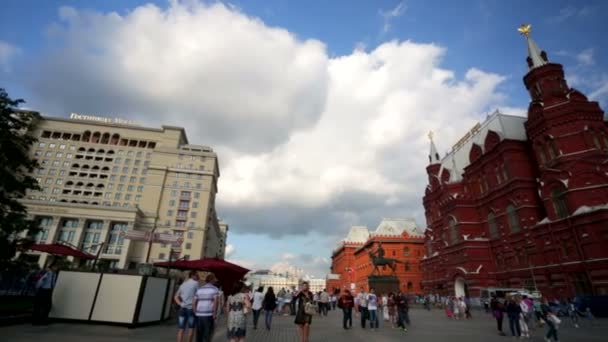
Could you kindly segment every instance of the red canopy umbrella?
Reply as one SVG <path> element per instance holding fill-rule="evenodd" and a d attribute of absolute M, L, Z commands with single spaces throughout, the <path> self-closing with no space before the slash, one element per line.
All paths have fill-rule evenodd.
<path fill-rule="evenodd" d="M 203 258 L 205 259 L 191 260 L 179 260 L 171 262 L 162 262 L 154 263 L 154 266 L 166 268 L 170 268 L 182 270 L 197 270 L 213 272 L 224 288 L 225 292 L 231 291 L 231 286 L 236 282 L 244 277 L 249 271 L 248 269 L 218 258 Z"/>
<path fill-rule="evenodd" d="M 34 244 L 28 247 L 29 250 L 43 252 L 48 253 L 53 255 L 68 256 L 72 256 L 77 258 L 86 259 L 95 259 L 95 256 L 84 252 L 71 246 L 57 243 L 51 244 Z"/>

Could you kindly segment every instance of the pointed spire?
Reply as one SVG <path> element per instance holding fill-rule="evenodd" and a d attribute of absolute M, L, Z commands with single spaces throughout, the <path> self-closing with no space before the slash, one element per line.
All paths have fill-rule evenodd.
<path fill-rule="evenodd" d="M 533 69 L 539 67 L 548 63 L 547 55 L 545 51 L 541 50 L 530 36 L 531 30 L 531 24 L 523 24 L 518 28 L 518 32 L 526 37 L 528 52 L 527 62 L 530 69 Z"/>
<path fill-rule="evenodd" d="M 432 131 L 428 132 L 428 136 L 430 141 L 430 143 L 429 164 L 436 164 L 440 163 L 440 160 L 438 152 L 433 140 L 433 135 L 434 135 Z"/>

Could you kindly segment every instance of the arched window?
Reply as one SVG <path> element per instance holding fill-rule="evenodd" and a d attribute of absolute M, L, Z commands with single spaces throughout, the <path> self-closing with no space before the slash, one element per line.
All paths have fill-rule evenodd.
<path fill-rule="evenodd" d="M 489 233 L 490 238 L 494 239 L 499 237 L 498 228 L 496 221 L 496 217 L 494 212 L 490 212 L 488 215 L 488 219 Z"/>
<path fill-rule="evenodd" d="M 413 284 L 412 282 L 408 282 L 407 285 L 407 290 L 409 291 L 413 291 Z"/>
<path fill-rule="evenodd" d="M 404 247 L 403 251 L 403 255 L 405 256 L 409 256 L 410 255 L 410 251 L 409 247 Z"/>
<path fill-rule="evenodd" d="M 411 269 L 410 263 L 408 262 L 406 262 L 405 265 L 405 271 L 410 271 Z"/>
<path fill-rule="evenodd" d="M 519 218 L 517 214 L 517 210 L 513 204 L 509 204 L 507 207 L 507 214 L 511 233 L 516 233 L 520 231 L 520 225 Z"/>
<path fill-rule="evenodd" d="M 454 244 L 458 242 L 459 240 L 459 236 L 457 228 L 457 224 L 456 219 L 452 217 L 449 222 L 450 239 L 452 244 Z"/>
<path fill-rule="evenodd" d="M 558 186 L 551 191 L 551 198 L 554 208 L 557 217 L 561 219 L 567 217 L 569 214 L 569 212 L 565 196 L 565 188 L 561 186 Z"/>

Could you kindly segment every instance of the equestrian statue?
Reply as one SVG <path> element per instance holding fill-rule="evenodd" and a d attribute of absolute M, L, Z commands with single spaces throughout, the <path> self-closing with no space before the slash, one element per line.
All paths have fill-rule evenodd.
<path fill-rule="evenodd" d="M 368 253 L 373 265 L 374 265 L 374 269 L 371 275 L 379 275 L 380 271 L 378 266 L 388 266 L 392 270 L 392 274 L 395 275 L 397 263 L 403 263 L 396 259 L 383 257 L 385 253 L 382 247 L 381 243 L 379 243 L 375 254 L 371 251 Z"/>

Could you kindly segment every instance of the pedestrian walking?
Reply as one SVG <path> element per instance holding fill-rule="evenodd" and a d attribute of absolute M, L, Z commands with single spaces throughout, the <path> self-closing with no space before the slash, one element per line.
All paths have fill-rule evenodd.
<path fill-rule="evenodd" d="M 395 294 L 391 292 L 388 296 L 388 304 L 387 302 L 389 319 L 392 328 L 395 328 L 396 316 L 396 307 Z"/>
<path fill-rule="evenodd" d="M 301 342 L 309 342 L 310 330 L 310 326 L 312 322 L 312 315 L 315 309 L 314 310 L 313 294 L 309 291 L 309 282 L 303 282 L 301 291 L 294 296 L 295 301 L 297 301 L 297 310 L 295 320 L 295 322 L 298 326 L 298 330 Z"/>
<path fill-rule="evenodd" d="M 573 299 L 569 299 L 568 303 L 568 307 L 567 312 L 568 310 L 568 315 L 572 324 L 575 328 L 579 328 L 579 322 L 578 311 L 574 302 Z"/>
<path fill-rule="evenodd" d="M 389 315 L 388 300 L 388 296 L 385 292 L 381 297 L 381 301 L 380 301 L 382 309 L 382 317 L 384 321 L 388 322 L 390 318 Z"/>
<path fill-rule="evenodd" d="M 455 320 L 459 320 L 460 318 L 461 312 L 460 303 L 458 299 L 459 298 L 453 297 L 452 300 L 452 305 L 451 305 L 453 312 L 453 317 Z"/>
<path fill-rule="evenodd" d="M 330 296 L 328 292 L 327 292 L 325 288 L 320 294 L 319 296 L 320 306 L 320 314 L 327 316 L 328 314 L 329 307 L 330 303 Z"/>
<path fill-rule="evenodd" d="M 503 336 L 505 335 L 503 331 L 503 317 L 504 307 L 503 303 L 501 303 L 495 295 L 493 295 L 490 303 L 490 307 L 497 324 L 497 328 L 499 335 Z"/>
<path fill-rule="evenodd" d="M 34 299 L 32 315 L 32 325 L 48 325 L 48 317 L 52 307 L 52 294 L 56 284 L 58 273 L 58 266 L 52 263 L 36 283 L 35 287 L 36 289 L 36 293 Z"/>
<path fill-rule="evenodd" d="M 283 307 L 285 303 L 285 299 L 286 291 L 284 288 L 280 288 L 282 289 L 276 294 L 278 311 L 279 314 L 282 313 Z"/>
<path fill-rule="evenodd" d="M 296 314 L 296 299 L 295 301 L 296 290 L 295 286 L 292 286 L 291 290 L 292 298 L 290 305 L 290 315 L 295 316 Z"/>
<path fill-rule="evenodd" d="M 545 322 L 547 326 L 547 332 L 545 336 L 545 341 L 549 342 L 552 338 L 555 342 L 559 340 L 558 336 L 558 332 L 557 332 L 559 324 L 561 324 L 561 320 L 552 312 L 550 307 L 546 298 L 543 298 L 543 302 L 541 305 L 542 314 Z"/>
<path fill-rule="evenodd" d="M 365 329 L 366 327 L 366 322 L 369 316 L 369 314 L 367 304 L 367 294 L 364 289 L 365 288 L 361 287 L 360 291 L 357 295 L 356 300 L 357 310 L 360 316 L 361 328 Z"/>
<path fill-rule="evenodd" d="M 409 327 L 410 323 L 409 314 L 409 305 L 408 301 L 407 294 L 402 292 L 396 296 L 396 302 L 398 318 L 398 327 L 402 329 L 403 331 L 407 332 L 406 323 Z"/>
<path fill-rule="evenodd" d="M 229 296 L 226 301 L 227 323 L 227 337 L 229 342 L 241 342 L 245 341 L 246 333 L 246 315 L 251 308 L 251 303 L 246 292 L 247 290 L 243 282 L 238 281 L 235 285 L 233 291 L 234 294 Z"/>
<path fill-rule="evenodd" d="M 273 287 L 269 287 L 264 297 L 262 305 L 265 312 L 265 324 L 268 331 L 271 327 L 273 312 L 277 307 L 277 298 L 274 293 Z"/>
<path fill-rule="evenodd" d="M 518 301 L 521 311 L 519 322 L 521 332 L 521 336 L 526 338 L 530 338 L 528 325 L 530 314 L 531 309 L 527 300 L 527 296 L 522 297 L 524 298 L 518 298 Z"/>
<path fill-rule="evenodd" d="M 466 296 L 462 298 L 462 302 L 464 306 L 464 311 L 466 320 L 467 319 L 472 319 L 472 316 L 470 308 L 470 301 L 469 297 L 466 297 Z M 430 311 L 430 306 L 429 309 Z"/>
<path fill-rule="evenodd" d="M 188 275 L 189 276 L 188 280 L 184 281 L 180 286 L 174 297 L 174 300 L 179 307 L 178 316 L 178 323 L 177 342 L 182 342 L 185 330 L 187 330 L 187 336 L 186 340 L 189 342 L 193 341 L 194 332 L 196 321 L 196 317 L 193 308 L 193 304 L 196 292 L 200 286 L 199 281 L 199 276 L 197 271 L 190 271 Z"/>
<path fill-rule="evenodd" d="M 379 327 L 378 312 L 378 299 L 375 293 L 375 289 L 372 287 L 369 292 L 367 296 L 367 308 L 369 315 L 370 325 L 370 329 L 373 331 Z"/>
<path fill-rule="evenodd" d="M 262 304 L 264 299 L 263 288 L 261 285 L 253 294 L 252 299 L 253 324 L 253 329 L 256 330 L 261 312 L 262 310 Z"/>
<path fill-rule="evenodd" d="M 284 306 L 282 312 L 279 309 L 279 314 L 283 314 L 285 316 L 289 315 L 291 313 L 291 309 L 293 297 L 293 292 L 289 290 L 287 290 L 284 297 Z"/>
<path fill-rule="evenodd" d="M 337 300 L 338 295 L 337 297 L 338 290 L 336 289 L 334 289 L 334 291 L 330 298 L 331 304 L 331 306 L 332 310 L 336 310 Z"/>
<path fill-rule="evenodd" d="M 215 276 L 212 274 L 208 274 L 205 280 L 205 284 L 196 291 L 193 303 L 194 312 L 196 316 L 197 322 L 196 329 L 197 327 L 196 340 L 198 342 L 211 342 L 212 338 L 217 311 L 219 290 L 214 284 L 216 280 Z"/>
<path fill-rule="evenodd" d="M 342 309 L 343 315 L 343 328 L 346 330 L 352 328 L 352 312 L 354 305 L 354 298 L 349 290 L 345 289 L 343 293 L 338 300 L 338 308 Z"/>
<path fill-rule="evenodd" d="M 513 337 L 521 337 L 521 331 L 519 322 L 521 313 L 521 308 L 512 296 L 507 299 L 506 310 L 507 316 L 509 320 L 509 325 L 511 333 Z"/>

